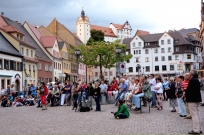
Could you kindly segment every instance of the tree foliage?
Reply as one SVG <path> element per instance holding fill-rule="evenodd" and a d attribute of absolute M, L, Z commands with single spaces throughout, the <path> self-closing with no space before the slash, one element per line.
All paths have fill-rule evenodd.
<path fill-rule="evenodd" d="M 90 31 L 91 36 L 87 42 L 88 45 L 93 43 L 94 42 L 99 42 L 104 41 L 104 33 L 100 30 L 94 30 L 94 29 Z"/>
<path fill-rule="evenodd" d="M 82 45 L 75 47 L 72 51 L 73 54 L 74 52 L 74 50 L 78 49 L 82 52 L 81 53 L 79 60 L 80 63 L 83 63 L 90 67 L 96 67 L 100 66 L 100 74 L 102 77 L 102 66 L 109 69 L 112 67 L 115 67 L 116 62 L 118 62 L 118 57 L 115 51 L 117 47 L 121 48 L 122 52 L 120 55 L 120 59 L 119 60 L 120 62 L 127 61 L 131 58 L 132 58 L 132 56 L 131 54 L 125 55 L 126 49 L 126 45 L 114 43 L 97 42 L 93 42 L 87 46 L 86 45 Z"/>

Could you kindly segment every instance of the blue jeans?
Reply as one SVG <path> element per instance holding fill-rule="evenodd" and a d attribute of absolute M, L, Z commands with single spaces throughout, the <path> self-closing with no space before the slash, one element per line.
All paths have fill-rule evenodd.
<path fill-rule="evenodd" d="M 37 97 L 37 94 L 31 94 L 32 97 L 35 98 Z"/>
<path fill-rule="evenodd" d="M 86 92 L 82 92 L 82 101 L 85 101 L 85 98 L 87 101 L 87 96 Z"/>
<path fill-rule="evenodd" d="M 100 102 L 100 97 L 95 97 L 96 107 L 96 111 L 101 111 Z"/>
<path fill-rule="evenodd" d="M 132 99 L 132 103 L 137 107 L 135 108 L 140 108 L 141 107 L 140 104 L 141 100 L 140 102 L 140 97 L 144 97 L 144 93 L 139 93 L 141 94 L 133 95 Z"/>
<path fill-rule="evenodd" d="M 77 98 L 78 101 L 82 100 L 81 97 L 81 93 L 78 93 L 78 100 Z"/>
<path fill-rule="evenodd" d="M 118 93 L 117 98 L 116 96 L 116 101 L 115 105 L 117 105 L 118 100 L 123 100 L 124 98 L 125 93 Z"/>
<path fill-rule="evenodd" d="M 41 106 L 41 101 L 42 100 L 38 99 L 38 106 Z"/>
<path fill-rule="evenodd" d="M 152 96 L 151 101 L 152 99 L 152 105 L 153 107 L 156 106 L 156 92 L 152 91 L 150 92 L 152 92 Z"/>
<path fill-rule="evenodd" d="M 186 115 L 186 110 L 184 102 L 182 98 L 178 98 L 180 108 L 180 112 L 182 116 Z"/>
<path fill-rule="evenodd" d="M 104 95 L 106 98 L 107 101 L 108 96 L 107 92 L 105 92 L 103 93 L 101 93 L 101 95 L 104 94 Z M 101 97 L 102 97 L 103 96 L 101 96 Z"/>

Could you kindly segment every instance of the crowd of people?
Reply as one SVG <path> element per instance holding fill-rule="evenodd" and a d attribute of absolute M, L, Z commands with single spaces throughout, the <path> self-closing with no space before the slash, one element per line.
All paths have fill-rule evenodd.
<path fill-rule="evenodd" d="M 192 119 L 193 123 L 193 130 L 188 133 L 191 134 L 201 134 L 201 128 L 199 114 L 199 105 L 204 106 L 204 80 L 201 74 L 198 75 L 196 71 L 192 70 L 191 72 L 186 74 L 182 76 L 177 76 L 172 79 L 170 77 L 163 78 L 159 75 L 155 78 L 154 74 L 147 76 L 143 76 L 137 79 L 131 78 L 133 79 L 129 80 L 128 76 L 120 76 L 119 80 L 114 77 L 112 81 L 108 82 L 103 80 L 100 82 L 97 81 L 92 83 L 87 84 L 79 80 L 72 84 L 67 80 L 62 83 L 56 81 L 54 84 L 50 82 L 48 86 L 43 82 L 35 86 L 32 83 L 28 90 L 24 87 L 23 96 L 19 96 L 19 93 L 14 91 L 14 86 L 12 85 L 7 87 L 6 91 L 3 93 L 1 90 L 1 106 L 5 107 L 14 106 L 24 106 L 22 105 L 31 106 L 37 103 L 37 107 L 41 107 L 43 111 L 46 110 L 49 103 L 51 107 L 60 105 L 64 106 L 73 105 L 72 110 L 77 109 L 79 103 L 88 102 L 88 107 L 93 111 L 92 102 L 94 98 L 96 105 L 95 111 L 101 111 L 101 107 L 100 103 L 103 95 L 108 102 L 110 95 L 114 98 L 115 102 L 115 106 L 119 106 L 117 112 L 112 112 L 117 119 L 128 118 L 130 117 L 128 106 L 132 110 L 138 111 L 141 110 L 141 102 L 143 102 L 143 106 L 147 106 L 147 102 L 150 102 L 152 108 L 156 108 L 159 112 L 163 110 L 163 102 L 169 101 L 169 106 L 172 107 L 171 113 L 177 112 L 176 108 L 177 106 L 179 115 L 185 119 Z"/>

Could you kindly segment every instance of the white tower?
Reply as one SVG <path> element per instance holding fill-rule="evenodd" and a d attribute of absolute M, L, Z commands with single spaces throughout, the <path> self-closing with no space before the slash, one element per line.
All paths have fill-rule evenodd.
<path fill-rule="evenodd" d="M 84 44 L 86 44 L 90 37 L 90 24 L 89 19 L 86 15 L 85 17 L 85 13 L 82 7 L 81 15 L 82 16 L 78 17 L 76 24 L 76 31 L 77 35 Z"/>

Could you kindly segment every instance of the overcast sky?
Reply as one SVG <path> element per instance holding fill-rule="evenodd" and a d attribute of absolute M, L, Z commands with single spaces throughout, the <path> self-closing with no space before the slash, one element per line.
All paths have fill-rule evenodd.
<path fill-rule="evenodd" d="M 192 28 L 194 27 L 199 28 L 200 20 L 201 0 L 17 0 L 0 0 L 0 12 L 4 12 L 4 15 L 8 17 L 13 20 L 18 21 L 22 23 L 26 21 L 33 25 L 42 25 L 46 26 L 56 17 L 59 22 L 63 24 L 69 29 L 74 32 L 76 28 L 75 24 L 77 19 L 80 15 L 83 6 L 84 7 L 85 15 L 89 17 L 91 24 L 97 25 L 104 26 L 108 27 L 110 23 L 123 24 L 127 19 L 132 27 L 134 33 L 137 29 L 149 31 L 151 33 L 157 33 L 167 31 L 170 29 L 174 29 L 178 30 L 182 28 Z"/>

